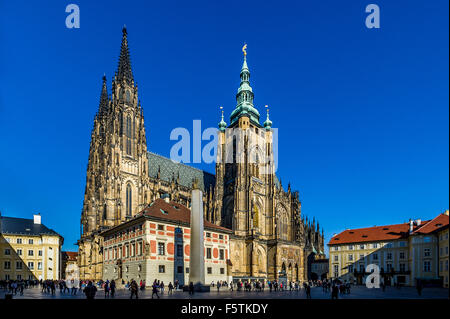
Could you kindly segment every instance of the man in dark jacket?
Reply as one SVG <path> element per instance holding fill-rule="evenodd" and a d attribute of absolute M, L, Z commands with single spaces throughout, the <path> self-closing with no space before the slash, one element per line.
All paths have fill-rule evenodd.
<path fill-rule="evenodd" d="M 335 283 L 332 287 L 331 292 L 332 290 L 331 298 L 334 299 L 338 299 L 338 296 L 339 290 L 336 284 Z"/>
<path fill-rule="evenodd" d="M 97 288 L 93 285 L 91 281 L 89 281 L 87 286 L 85 287 L 83 292 L 84 292 L 87 298 L 87 299 L 92 300 L 95 298 L 95 295 L 97 291 Z"/>

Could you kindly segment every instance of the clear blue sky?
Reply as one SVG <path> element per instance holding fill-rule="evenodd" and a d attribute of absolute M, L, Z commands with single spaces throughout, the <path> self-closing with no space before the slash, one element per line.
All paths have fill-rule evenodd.
<path fill-rule="evenodd" d="M 169 140 L 170 131 L 176 127 L 192 127 L 192 119 L 201 119 L 204 127 L 216 126 L 219 120 L 219 105 L 224 105 L 227 123 L 234 107 L 242 58 L 241 48 L 244 41 L 248 43 L 248 62 L 252 75 L 251 84 L 255 93 L 255 104 L 263 115 L 263 105 L 270 104 L 273 126 L 279 128 L 279 175 L 285 187 L 290 180 L 292 187 L 300 191 L 304 214 L 318 218 L 328 240 L 332 234 L 350 228 L 403 222 L 411 218 L 430 219 L 449 207 L 449 67 L 448 0 L 400 1 L 253 1 L 60 1 L 1 1 L 0 38 L 0 209 L 4 215 L 30 218 L 34 212 L 41 212 L 44 223 L 65 237 L 64 249 L 75 250 L 74 244 L 78 238 L 91 130 L 98 106 L 103 72 L 107 75 L 109 88 L 117 65 L 123 24 L 127 24 L 133 69 L 144 109 L 149 150 L 168 156 L 173 142 Z M 366 29 L 365 24 L 365 5 L 377 3 L 381 10 L 381 29 Z M 70 3 L 79 4 L 81 12 L 81 29 L 65 28 L 65 6 Z M 206 170 L 214 173 L 214 165 L 199 165 Z"/>

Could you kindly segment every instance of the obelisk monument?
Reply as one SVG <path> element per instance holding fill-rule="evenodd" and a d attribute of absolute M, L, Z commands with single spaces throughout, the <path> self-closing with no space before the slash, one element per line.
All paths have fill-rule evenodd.
<path fill-rule="evenodd" d="M 204 224 L 203 203 L 202 192 L 199 187 L 198 180 L 194 180 L 193 184 L 191 200 L 191 207 L 190 226 L 191 230 L 190 247 L 190 261 L 189 282 L 193 283 L 196 291 L 203 291 L 210 290 L 205 286 L 204 253 Z"/>

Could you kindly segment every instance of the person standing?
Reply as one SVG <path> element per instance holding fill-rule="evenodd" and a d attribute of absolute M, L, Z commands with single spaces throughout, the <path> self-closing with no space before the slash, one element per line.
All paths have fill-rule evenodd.
<path fill-rule="evenodd" d="M 72 288 L 71 289 L 71 295 L 76 295 L 77 291 L 77 288 L 75 284 L 75 280 L 73 278 L 71 281 Z"/>
<path fill-rule="evenodd" d="M 169 291 L 168 289 L 168 294 L 171 295 L 173 294 L 173 291 L 174 287 L 170 281 L 168 287 Z"/>
<path fill-rule="evenodd" d="M 338 299 L 338 295 L 339 291 L 337 286 L 334 283 L 331 290 L 332 291 L 331 298 L 332 299 Z"/>
<path fill-rule="evenodd" d="M 104 288 L 105 298 L 109 297 L 110 291 L 109 280 L 107 280 L 104 285 Z"/>
<path fill-rule="evenodd" d="M 189 287 L 189 295 L 193 295 L 194 293 L 194 287 L 193 282 L 190 282 Z"/>
<path fill-rule="evenodd" d="M 307 299 L 311 299 L 311 286 L 308 284 L 306 287 L 306 295 Z"/>
<path fill-rule="evenodd" d="M 112 280 L 110 284 L 110 290 L 111 296 L 113 299 L 115 295 L 116 283 L 115 285 L 115 280 Z"/>
<path fill-rule="evenodd" d="M 84 287 L 84 292 L 88 300 L 93 300 L 95 297 L 96 291 L 97 293 L 97 287 L 96 289 L 95 284 L 94 286 L 90 280 L 85 288 Z"/>
<path fill-rule="evenodd" d="M 422 283 L 419 281 L 418 281 L 416 286 L 417 290 L 419 296 L 421 296 L 422 290 L 423 286 L 422 288 Z"/>

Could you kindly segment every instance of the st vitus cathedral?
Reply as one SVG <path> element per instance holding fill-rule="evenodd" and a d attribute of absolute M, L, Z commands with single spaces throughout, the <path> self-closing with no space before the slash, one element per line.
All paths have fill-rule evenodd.
<path fill-rule="evenodd" d="M 230 117 L 230 125 L 225 124 L 223 114 L 219 124 L 216 175 L 179 163 L 148 151 L 144 123 L 143 109 L 138 98 L 138 87 L 134 80 L 131 66 L 126 27 L 123 32 L 118 68 L 112 82 L 111 95 L 108 94 L 106 77 L 104 75 L 98 112 L 95 116 L 91 138 L 84 199 L 81 217 L 81 237 L 78 242 L 80 279 L 102 280 L 102 254 L 103 240 L 99 233 L 109 228 L 119 225 L 133 217 L 156 199 L 167 196 L 174 201 L 189 207 L 192 186 L 195 179 L 203 191 L 205 220 L 233 230 L 230 242 L 229 268 L 233 279 L 286 279 L 290 281 L 304 280 L 310 277 L 310 263 L 315 257 L 324 255 L 324 237 L 317 223 L 302 217 L 299 193 L 291 191 L 290 184 L 285 191 L 275 173 L 273 155 L 273 131 L 268 109 L 266 121 L 261 126 L 259 112 L 253 103 L 254 96 L 250 83 L 250 73 L 247 63 L 245 46 L 243 63 L 240 75 L 240 84 L 236 98 L 237 104 Z"/>

